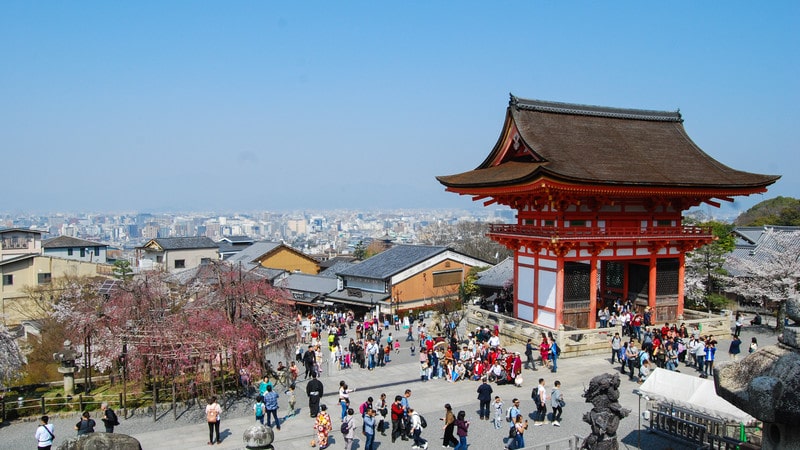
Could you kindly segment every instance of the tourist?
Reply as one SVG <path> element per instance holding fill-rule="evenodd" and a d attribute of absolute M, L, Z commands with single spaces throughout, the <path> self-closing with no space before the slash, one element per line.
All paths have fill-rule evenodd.
<path fill-rule="evenodd" d="M 341 408 L 341 418 L 343 421 L 347 414 L 347 410 L 349 403 L 349 393 L 354 392 L 356 389 L 349 389 L 347 385 L 343 379 L 339 384 L 339 401 Z"/>
<path fill-rule="evenodd" d="M 508 409 L 506 413 L 506 421 L 509 422 L 508 447 L 512 445 L 516 435 L 516 431 L 515 427 L 516 419 L 521 416 L 520 405 L 520 401 L 517 397 L 512 400 L 512 405 Z"/>
<path fill-rule="evenodd" d="M 634 380 L 635 372 L 635 367 L 639 359 L 638 350 L 635 345 L 633 339 L 628 343 L 628 347 L 626 353 L 626 359 L 629 371 L 629 380 L 632 381 Z"/>
<path fill-rule="evenodd" d="M 263 425 L 264 423 L 264 416 L 266 411 L 266 407 L 263 401 L 263 396 L 259 394 L 256 398 L 256 402 L 253 407 L 256 421 Z"/>
<path fill-rule="evenodd" d="M 366 412 L 368 413 L 364 417 L 364 426 L 363 430 L 365 437 L 365 445 L 364 450 L 374 450 L 375 428 L 375 410 L 371 408 Z"/>
<path fill-rule="evenodd" d="M 37 441 L 37 448 L 40 450 L 50 450 L 55 438 L 54 431 L 54 425 L 49 423 L 49 416 L 44 415 L 40 417 L 40 424 L 35 433 L 35 437 Z"/>
<path fill-rule="evenodd" d="M 90 418 L 90 414 L 88 411 L 84 411 L 81 416 L 81 420 L 74 426 L 74 429 L 77 430 L 77 435 L 79 436 L 95 432 L 94 428 L 96 424 L 94 420 Z"/>
<path fill-rule="evenodd" d="M 385 393 L 381 393 L 378 403 L 375 407 L 378 419 L 377 430 L 381 432 L 382 436 L 385 436 L 385 429 L 387 425 L 388 409 L 389 406 L 387 402 Z"/>
<path fill-rule="evenodd" d="M 495 429 L 499 429 L 502 427 L 503 411 L 504 404 L 499 396 L 495 396 L 494 402 L 492 403 L 492 407 L 494 411 L 494 418 L 493 423 Z"/>
<path fill-rule="evenodd" d="M 751 338 L 751 343 L 749 347 L 749 353 L 751 353 L 755 352 L 758 348 L 757 338 L 755 336 Z"/>
<path fill-rule="evenodd" d="M 289 387 L 285 392 L 285 395 L 287 395 L 288 406 L 289 408 L 288 414 L 284 417 L 284 421 L 295 414 L 296 410 L 295 408 L 296 402 L 296 395 L 295 391 L 296 387 L 295 383 L 291 383 Z"/>
<path fill-rule="evenodd" d="M 738 356 L 741 352 L 741 341 L 739 336 L 734 335 L 730 344 L 728 353 L 733 361 L 737 360 Z"/>
<path fill-rule="evenodd" d="M 667 344 L 666 359 L 666 368 L 671 371 L 676 371 L 678 366 L 678 353 L 672 344 Z"/>
<path fill-rule="evenodd" d="M 553 412 L 552 423 L 555 426 L 560 427 L 561 416 L 562 414 L 562 409 L 565 404 L 561 390 L 561 384 L 558 380 L 554 382 L 554 388 L 551 393 L 551 407 Z"/>
<path fill-rule="evenodd" d="M 560 354 L 560 348 L 557 344 L 552 332 L 548 332 L 548 341 L 550 342 L 550 346 L 548 355 L 552 362 L 552 367 L 551 371 L 556 374 L 557 370 L 557 361 Z"/>
<path fill-rule="evenodd" d="M 411 449 L 427 449 L 428 445 L 427 441 L 421 437 L 422 428 L 421 415 L 412 408 L 408 408 L 408 413 L 410 417 L 411 421 L 411 428 L 412 436 L 414 443 Z"/>
<path fill-rule="evenodd" d="M 208 403 L 205 409 L 205 413 L 209 431 L 209 438 L 208 445 L 211 445 L 215 443 L 219 444 L 221 442 L 219 433 L 222 408 L 217 402 L 216 396 L 212 396 L 208 399 Z M 215 437 L 215 432 L 216 434 L 216 440 Z"/>
<path fill-rule="evenodd" d="M 538 370 L 535 365 L 535 363 L 533 360 L 533 355 L 534 347 L 532 343 L 532 339 L 528 338 L 525 349 L 526 362 L 525 364 L 527 368 L 534 370 Z"/>
<path fill-rule="evenodd" d="M 539 350 L 541 366 L 544 367 L 549 366 L 548 360 L 550 345 L 547 340 L 547 337 L 545 333 L 541 333 L 541 340 L 539 346 Z"/>
<path fill-rule="evenodd" d="M 483 377 L 479 386 L 477 390 L 479 403 L 479 408 L 480 420 L 489 420 L 489 405 L 491 401 L 491 395 L 493 391 L 492 387 L 487 382 L 486 378 Z"/>
<path fill-rule="evenodd" d="M 619 353 L 620 349 L 622 346 L 622 341 L 620 336 L 617 331 L 611 339 L 611 349 L 612 347 L 611 356 L 611 364 L 613 365 L 616 359 L 617 360 L 621 361 Z"/>
<path fill-rule="evenodd" d="M 638 382 L 640 384 L 644 383 L 651 372 L 652 368 L 651 363 L 648 359 L 644 359 L 641 364 L 639 373 Z"/>
<path fill-rule="evenodd" d="M 316 417 L 314 428 L 317 435 L 317 442 L 321 450 L 328 446 L 328 436 L 332 428 L 331 418 L 327 412 L 327 408 L 325 404 L 320 405 L 319 412 Z"/>
<path fill-rule="evenodd" d="M 316 372 L 311 372 L 312 379 L 308 382 L 306 390 L 309 400 L 309 411 L 310 417 L 315 418 L 319 412 L 319 403 L 324 391 L 324 387 L 320 380 L 318 380 Z"/>
<path fill-rule="evenodd" d="M 303 355 L 303 362 L 305 370 L 305 379 L 308 379 L 311 375 L 316 373 L 315 368 L 315 353 L 313 345 L 309 345 L 307 351 Z M 264 392 L 266 389 L 264 387 Z"/>
<path fill-rule="evenodd" d="M 264 375 L 263 379 L 259 384 L 259 395 L 264 396 L 267 390 L 267 386 L 272 386 L 272 384 L 268 375 Z"/>
<path fill-rule="evenodd" d="M 459 444 L 459 441 L 455 438 L 454 434 L 455 428 L 455 421 L 456 419 L 451 406 L 448 402 L 445 406 L 445 417 L 439 419 L 444 421 L 443 430 L 444 430 L 442 447 L 449 447 L 452 443 L 454 447 Z"/>
<path fill-rule="evenodd" d="M 354 411 L 351 407 L 347 411 L 347 415 L 342 425 L 342 430 L 346 430 L 343 436 L 345 443 L 345 450 L 352 450 L 355 434 L 354 430 L 355 428 L 355 424 Z"/>
<path fill-rule="evenodd" d="M 523 449 L 525 446 L 524 437 L 524 433 L 528 426 L 528 421 L 523 419 L 522 415 L 518 415 L 515 419 L 514 426 L 515 436 L 513 442 L 513 447 L 509 446 L 509 448 L 518 449 Z"/>
<path fill-rule="evenodd" d="M 742 312 L 737 312 L 735 316 L 735 321 L 734 326 L 735 326 L 733 335 L 736 337 L 739 337 L 743 324 L 744 319 L 742 314 L 740 313 Z"/>
<path fill-rule="evenodd" d="M 706 354 L 705 359 L 705 369 L 701 377 L 706 378 L 709 376 L 713 376 L 713 371 L 715 359 L 716 351 L 716 341 L 709 337 L 705 350 Z"/>
<path fill-rule="evenodd" d="M 279 396 L 277 392 L 274 391 L 272 386 L 268 386 L 267 391 L 263 398 L 264 403 L 266 411 L 266 421 L 268 427 L 273 427 L 271 419 L 274 417 L 275 422 L 275 426 L 280 432 L 280 423 L 277 415 L 278 405 L 278 400 Z"/>
<path fill-rule="evenodd" d="M 398 437 L 402 437 L 403 440 L 407 440 L 403 431 L 403 418 L 405 414 L 405 410 L 402 404 L 402 397 L 398 394 L 391 406 L 391 416 L 392 426 L 391 441 L 394 443 Z"/>
<path fill-rule="evenodd" d="M 459 411 L 455 421 L 457 433 L 459 441 L 458 445 L 455 448 L 455 450 L 467 450 L 468 447 L 467 438 L 470 422 L 465 419 L 465 411 Z"/>
<path fill-rule="evenodd" d="M 547 411 L 547 394 L 545 386 L 545 380 L 541 377 L 537 386 L 533 390 L 532 397 L 537 408 L 536 418 L 534 420 L 534 426 L 541 426 L 546 419 Z"/>
<path fill-rule="evenodd" d="M 107 433 L 113 433 L 115 426 L 119 425 L 118 417 L 115 413 L 109 406 L 107 402 L 101 402 L 101 419 L 104 424 L 106 434 Z"/>

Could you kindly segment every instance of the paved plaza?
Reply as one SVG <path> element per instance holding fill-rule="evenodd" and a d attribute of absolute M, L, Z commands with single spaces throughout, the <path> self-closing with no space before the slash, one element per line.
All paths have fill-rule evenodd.
<path fill-rule="evenodd" d="M 420 381 L 418 355 L 411 357 L 407 342 L 402 342 L 401 355 L 392 354 L 392 362 L 373 371 L 357 368 L 324 372 L 321 378 L 326 389 L 322 402 L 328 406 L 333 422 L 329 449 L 344 449 L 344 441 L 339 430 L 340 420 L 337 388 L 341 379 L 356 391 L 351 394 L 351 405 L 358 415 L 358 407 L 369 395 L 378 400 L 381 393 L 386 393 L 389 401 L 411 388 L 410 404 L 427 419 L 428 425 L 421 435 L 429 441 L 429 449 L 441 448 L 442 427 L 439 418 L 444 416 L 444 403 L 450 403 L 456 413 L 463 409 L 471 423 L 468 439 L 470 449 L 502 449 L 507 430 L 505 421 L 501 430 L 494 429 L 491 421 L 478 420 L 477 381 L 450 383 L 442 380 Z M 521 400 L 521 409 L 531 424 L 525 435 L 526 448 L 545 448 L 543 444 L 562 441 L 550 446 L 550 450 L 569 449 L 566 439 L 576 435 L 584 439 L 589 433 L 589 425 L 583 422 L 582 415 L 591 409 L 580 395 L 592 376 L 617 370 L 619 366 L 610 364 L 609 354 L 559 359 L 557 375 L 541 368 L 536 372 L 525 369 L 523 387 L 493 385 L 493 395 L 500 395 L 507 407 L 515 396 Z M 148 430 L 148 417 L 123 420 L 118 432 L 125 433 L 127 421 L 129 433 L 141 442 L 143 449 L 207 449 L 208 429 L 204 420 L 192 425 L 180 420 L 171 427 L 172 413 L 166 413 Z M 638 430 L 639 397 L 633 392 L 639 385 L 622 376 L 620 404 L 631 410 L 631 414 L 621 421 L 618 436 L 621 448 L 674 449 L 689 449 L 676 441 Z M 282 429 L 275 432 L 274 449 L 279 450 L 310 449 L 310 442 L 315 437 L 312 429 L 313 419 L 309 417 L 305 389 L 306 383 L 301 377 L 297 389 L 298 414 L 282 422 Z M 550 425 L 534 426 L 531 414 L 535 409 L 530 393 L 540 377 L 545 379 L 549 395 L 556 380 L 561 381 L 565 404 L 560 428 Z M 222 443 L 213 448 L 226 449 L 244 449 L 243 432 L 256 422 L 252 414 L 245 414 L 240 407 L 237 414 L 231 411 L 224 413 L 221 425 Z M 413 441 L 391 441 L 389 430 L 386 436 L 377 435 L 375 448 L 379 450 L 410 449 Z M 746 329 L 742 333 L 742 340 L 749 343 L 751 336 L 757 336 L 762 347 L 777 342 L 773 332 Z M 17 423 L 1 429 L 0 433 L 22 433 L 32 438 L 32 423 Z M 61 433 L 55 445 L 59 445 L 66 436 L 72 436 L 70 421 L 59 420 L 57 428 Z M 729 339 L 719 339 L 718 364 L 728 360 Z M 282 419 L 287 413 L 286 396 L 281 394 L 279 415 Z M 363 437 L 357 432 L 355 449 L 363 450 Z M 681 365 L 681 373 L 696 374 L 694 370 Z M 522 345 L 510 346 L 513 351 L 523 352 Z M 357 431 L 361 426 L 360 416 L 357 420 Z"/>
<path fill-rule="evenodd" d="M 455 411 L 464 410 L 471 421 L 468 440 L 471 449 L 501 449 L 508 429 L 495 430 L 491 421 L 478 421 L 477 382 L 467 381 L 452 383 L 441 380 L 420 381 L 417 356 L 411 357 L 406 342 L 400 355 L 394 355 L 391 363 L 371 371 L 357 368 L 325 372 L 321 378 L 326 388 L 322 403 L 328 405 L 335 426 L 331 434 L 331 449 L 344 448 L 344 441 L 339 430 L 338 384 L 341 379 L 357 391 L 351 393 L 351 404 L 358 416 L 358 407 L 369 395 L 378 400 L 380 393 L 386 393 L 389 401 L 406 389 L 412 389 L 410 404 L 427 419 L 428 426 L 421 435 L 428 440 L 430 449 L 441 448 L 442 426 L 438 419 L 444 415 L 444 403 L 450 403 Z M 582 421 L 582 415 L 592 408 L 580 395 L 592 376 L 617 369 L 618 365 L 612 366 L 607 354 L 559 360 L 559 371 L 555 374 L 541 368 L 537 371 L 524 370 L 524 383 L 522 387 L 493 385 L 494 395 L 500 395 L 507 407 L 514 396 L 520 398 L 522 410 L 532 424 L 525 435 L 526 448 L 564 439 L 577 435 L 584 439 L 589 433 L 589 425 Z M 639 386 L 625 377 L 621 378 L 621 404 L 633 412 L 620 424 L 619 437 L 622 448 L 675 449 L 690 448 L 677 442 L 642 431 L 641 436 L 637 433 L 639 398 L 633 391 Z M 157 431 L 135 435 L 145 449 L 195 449 L 207 448 L 207 427 L 203 422 L 166 431 Z M 305 381 L 298 383 L 298 405 L 300 413 L 283 422 L 281 431 L 276 431 L 275 449 L 309 449 L 313 438 L 312 427 L 313 420 L 308 415 Z M 554 381 L 560 380 L 566 402 L 560 428 L 547 424 L 535 427 L 530 413 L 535 410 L 530 391 L 540 377 L 545 379 L 550 394 Z M 254 417 L 226 418 L 222 423 L 221 431 L 224 441 L 215 448 L 234 449 L 243 448 L 242 432 L 254 422 Z M 376 450 L 411 449 L 412 441 L 391 442 L 390 430 L 385 437 L 377 434 Z M 720 363 L 728 360 L 728 339 L 720 339 L 718 357 Z M 775 343 L 774 334 L 758 334 L 761 346 Z M 363 438 L 357 433 L 355 449 L 363 449 Z M 746 329 L 742 334 L 743 341 L 749 342 L 751 334 Z M 569 448 L 568 443 L 563 442 L 550 449 Z M 285 398 L 281 398 L 281 418 L 285 413 Z M 680 366 L 683 373 L 695 373 L 693 369 Z M 510 347 L 523 353 L 522 345 Z"/>

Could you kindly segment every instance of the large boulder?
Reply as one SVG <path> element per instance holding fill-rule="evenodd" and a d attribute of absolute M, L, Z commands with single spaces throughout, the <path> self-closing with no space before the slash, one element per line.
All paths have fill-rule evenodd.
<path fill-rule="evenodd" d="M 83 436 L 71 438 L 59 445 L 56 450 L 141 450 L 141 446 L 138 440 L 128 435 L 115 433 L 91 433 Z"/>
<path fill-rule="evenodd" d="M 248 428 L 243 434 L 243 439 L 246 449 L 272 449 L 272 443 L 274 440 L 274 431 L 270 428 L 260 424 L 258 425 L 254 425 Z"/>

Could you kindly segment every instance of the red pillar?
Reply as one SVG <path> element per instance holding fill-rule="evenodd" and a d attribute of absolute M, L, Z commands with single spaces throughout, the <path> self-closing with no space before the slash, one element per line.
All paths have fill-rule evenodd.
<path fill-rule="evenodd" d="M 685 253 L 681 252 L 679 257 L 678 280 L 678 303 L 676 312 L 677 316 L 682 316 L 684 311 L 685 284 Z"/>
<path fill-rule="evenodd" d="M 597 259 L 592 257 L 590 264 L 591 264 L 590 273 L 590 294 L 589 317 L 589 329 L 593 329 L 596 327 L 597 309 Z"/>
<path fill-rule="evenodd" d="M 558 329 L 563 322 L 563 303 L 564 281 L 565 277 L 564 272 L 564 261 L 563 257 L 559 257 L 557 261 L 556 284 L 556 296 L 555 329 Z"/>
<path fill-rule="evenodd" d="M 656 294 L 657 272 L 657 260 L 655 255 L 651 255 L 649 269 L 648 298 L 648 305 L 650 308 L 652 316 L 651 323 L 655 324 L 657 319 L 656 314 Z"/>

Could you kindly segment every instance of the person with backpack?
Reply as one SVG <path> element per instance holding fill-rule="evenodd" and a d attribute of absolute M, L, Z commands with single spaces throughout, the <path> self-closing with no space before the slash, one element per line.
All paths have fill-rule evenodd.
<path fill-rule="evenodd" d="M 220 423 L 221 407 L 217 402 L 216 396 L 209 397 L 208 403 L 205 409 L 206 418 L 209 430 L 209 440 L 208 445 L 221 442 L 219 433 Z M 216 433 L 216 440 L 214 437 L 214 433 Z"/>
<path fill-rule="evenodd" d="M 552 366 L 551 370 L 553 374 L 557 372 L 557 360 L 560 355 L 560 348 L 557 344 L 552 332 L 548 332 L 548 338 L 551 343 L 549 353 L 550 358 L 552 361 Z"/>
<path fill-rule="evenodd" d="M 54 425 L 49 423 L 49 416 L 43 415 L 40 419 L 40 424 L 35 433 L 35 437 L 37 441 L 37 450 L 50 450 L 55 439 L 54 430 Z"/>
<path fill-rule="evenodd" d="M 343 422 L 342 421 L 341 430 L 345 443 L 345 450 L 351 450 L 352 448 L 355 434 L 354 430 L 355 426 L 354 410 L 350 407 L 347 411 L 347 415 Z"/>
<path fill-rule="evenodd" d="M 515 420 L 514 425 L 512 428 L 514 431 L 514 437 L 509 446 L 507 447 L 510 449 L 522 449 L 525 447 L 524 436 L 524 432 L 528 427 L 528 421 L 523 419 L 522 415 L 518 415 Z"/>
<path fill-rule="evenodd" d="M 106 433 L 114 433 L 114 427 L 120 424 L 117 416 L 113 410 L 109 406 L 107 402 L 101 402 L 101 420 L 103 421 Z"/>
<path fill-rule="evenodd" d="M 256 421 L 263 425 L 264 423 L 264 416 L 266 411 L 266 407 L 263 401 L 264 399 L 262 395 L 258 395 L 256 398 L 256 402 L 253 407 L 254 409 L 255 417 Z"/>
<path fill-rule="evenodd" d="M 534 422 L 534 426 L 542 426 L 547 416 L 547 407 L 546 403 L 547 399 L 547 394 L 545 386 L 545 380 L 540 377 L 539 383 L 533 390 L 532 397 L 537 408 L 537 413 Z"/>
<path fill-rule="evenodd" d="M 83 411 L 80 422 L 75 425 L 74 429 L 77 430 L 77 435 L 79 436 L 95 432 L 94 427 L 96 424 L 94 420 L 90 418 L 90 413 L 87 411 Z"/>
<path fill-rule="evenodd" d="M 506 422 L 509 423 L 508 444 L 507 448 L 512 445 L 516 435 L 515 425 L 516 419 L 521 413 L 519 408 L 520 404 L 520 400 L 517 398 L 512 399 L 512 405 L 507 409 L 506 416 Z"/>
<path fill-rule="evenodd" d="M 364 417 L 369 409 L 373 408 L 373 397 L 369 396 L 366 401 L 361 404 L 359 408 L 360 416 Z"/>
<path fill-rule="evenodd" d="M 421 437 L 422 428 L 423 428 L 427 425 L 421 415 L 412 408 L 407 409 L 411 419 L 411 426 L 412 436 L 414 443 L 411 448 L 414 449 L 427 449 L 428 445 L 427 441 Z"/>

